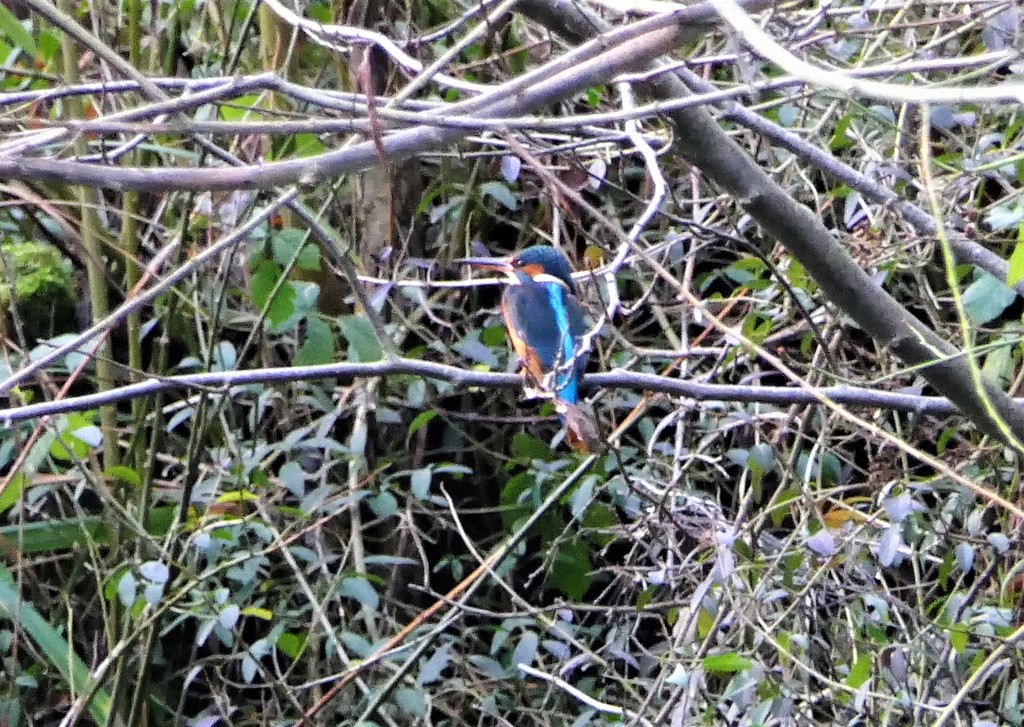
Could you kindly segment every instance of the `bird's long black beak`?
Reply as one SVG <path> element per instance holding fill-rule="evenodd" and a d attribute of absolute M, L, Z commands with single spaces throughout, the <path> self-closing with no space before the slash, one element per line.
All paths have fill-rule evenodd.
<path fill-rule="evenodd" d="M 513 267 L 511 263 L 511 258 L 505 257 L 470 257 L 460 259 L 455 261 L 461 264 L 493 270 L 505 273 L 509 273 L 513 271 Z"/>

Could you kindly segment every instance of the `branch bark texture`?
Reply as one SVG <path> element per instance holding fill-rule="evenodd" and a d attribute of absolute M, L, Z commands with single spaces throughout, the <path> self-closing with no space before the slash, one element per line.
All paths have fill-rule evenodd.
<path fill-rule="evenodd" d="M 764 231 L 801 262 L 820 287 L 824 295 L 906 365 L 916 367 L 932 386 L 946 396 L 981 430 L 1011 444 L 1024 441 L 1024 409 L 994 384 L 984 380 L 982 392 L 976 384 L 968 361 L 959 350 L 939 337 L 867 276 L 821 221 L 777 184 L 702 108 L 684 108 L 667 113 L 676 127 L 675 152 L 702 171 L 703 175 L 738 201 Z M 551 0 L 523 0 L 519 10 L 565 38 L 578 42 L 610 30 L 606 22 L 576 6 Z M 657 75 L 643 87 L 655 98 L 670 99 L 691 95 L 690 89 L 675 73 L 667 72 Z M 649 66 L 652 70 L 668 61 L 660 60 Z"/>

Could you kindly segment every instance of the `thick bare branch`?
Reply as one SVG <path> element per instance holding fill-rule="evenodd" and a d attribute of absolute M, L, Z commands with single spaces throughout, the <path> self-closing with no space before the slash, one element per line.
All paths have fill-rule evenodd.
<path fill-rule="evenodd" d="M 336 378 L 349 379 L 402 375 L 412 375 L 451 383 L 461 388 L 476 387 L 492 389 L 516 388 L 522 386 L 522 377 L 516 374 L 484 372 L 462 367 L 406 358 L 361 363 L 343 362 L 321 365 L 200 373 L 152 379 L 120 387 L 106 392 L 0 409 L 0 425 L 9 426 L 16 422 L 99 407 L 165 392 L 196 390 L 211 390 L 229 395 L 245 393 L 240 390 L 232 393 L 231 388 L 255 384 L 275 384 Z M 618 369 L 608 372 L 587 375 L 582 384 L 584 389 L 628 390 L 660 393 L 696 401 L 714 401 L 769 404 L 781 407 L 796 404 L 817 404 L 819 399 L 810 392 L 787 386 L 774 387 L 713 384 Z M 945 398 L 857 387 L 839 386 L 819 389 L 818 393 L 839 404 L 940 416 L 955 413 L 956 408 Z"/>

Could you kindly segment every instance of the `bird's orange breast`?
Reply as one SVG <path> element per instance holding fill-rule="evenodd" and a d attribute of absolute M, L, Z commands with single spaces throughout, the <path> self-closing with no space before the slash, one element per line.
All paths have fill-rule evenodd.
<path fill-rule="evenodd" d="M 507 303 L 503 301 L 501 307 L 506 330 L 510 341 L 514 350 L 535 384 L 540 385 L 543 381 L 545 373 L 541 362 L 536 352 L 521 336 L 512 317 Z"/>

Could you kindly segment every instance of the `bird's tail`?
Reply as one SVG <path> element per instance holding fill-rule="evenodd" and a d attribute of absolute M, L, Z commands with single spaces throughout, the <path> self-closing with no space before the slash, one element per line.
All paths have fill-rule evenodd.
<path fill-rule="evenodd" d="M 603 446 L 595 423 L 578 405 L 559 398 L 555 400 L 556 410 L 567 432 L 567 441 L 574 450 L 584 453 L 593 453 L 599 451 Z"/>

